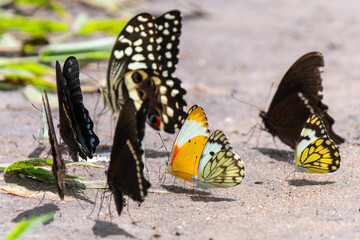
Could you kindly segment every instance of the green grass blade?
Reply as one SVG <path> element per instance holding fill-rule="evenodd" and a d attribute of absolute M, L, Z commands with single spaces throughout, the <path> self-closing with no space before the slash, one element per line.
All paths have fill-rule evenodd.
<path fill-rule="evenodd" d="M 12 240 L 20 238 L 23 235 L 28 231 L 50 220 L 54 217 L 54 213 L 56 212 L 52 212 L 50 213 L 45 214 L 38 216 L 33 216 L 31 217 L 26 219 L 22 219 L 15 227 L 7 236 L 5 239 L 6 240 Z"/>
<path fill-rule="evenodd" d="M 99 19 L 97 20 L 89 20 L 79 29 L 78 34 L 83 35 L 87 35 L 100 31 L 105 32 L 109 34 L 119 34 L 121 30 L 125 27 L 128 21 L 129 20 L 111 19 Z"/>

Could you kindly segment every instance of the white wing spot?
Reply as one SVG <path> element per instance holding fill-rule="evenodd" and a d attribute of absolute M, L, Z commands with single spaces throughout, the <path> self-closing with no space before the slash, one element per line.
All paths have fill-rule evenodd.
<path fill-rule="evenodd" d="M 149 22 L 148 25 L 148 27 L 153 27 L 153 23 L 151 22 Z"/>
<path fill-rule="evenodd" d="M 143 37 L 147 37 L 147 34 L 143 31 L 139 34 Z"/>
<path fill-rule="evenodd" d="M 167 106 L 166 108 L 166 112 L 168 116 L 172 118 L 174 115 L 174 111 L 171 107 Z"/>
<path fill-rule="evenodd" d="M 116 59 L 119 59 L 123 58 L 124 54 L 125 53 L 121 50 L 122 51 L 116 50 L 114 51 L 114 55 Z"/>
<path fill-rule="evenodd" d="M 169 28 L 169 23 L 167 22 L 165 22 L 164 26 L 165 28 Z"/>
<path fill-rule="evenodd" d="M 154 53 L 149 53 L 148 55 L 148 59 L 152 61 L 156 60 L 155 59 L 154 55 L 152 54 Z"/>
<path fill-rule="evenodd" d="M 147 67 L 145 63 L 141 62 L 133 62 L 128 64 L 128 69 L 133 70 L 143 69 L 147 69 Z"/>
<path fill-rule="evenodd" d="M 135 47 L 136 46 L 139 46 L 143 44 L 143 40 L 140 38 L 133 43 Z"/>
<path fill-rule="evenodd" d="M 173 66 L 172 62 L 170 61 L 167 62 L 167 67 L 170 68 Z"/>
<path fill-rule="evenodd" d="M 149 52 L 153 51 L 153 46 L 152 45 L 148 45 L 147 48 L 147 49 Z"/>
<path fill-rule="evenodd" d="M 158 44 L 162 43 L 163 39 L 162 37 L 158 37 L 156 40 L 156 41 Z"/>
<path fill-rule="evenodd" d="M 173 28 L 173 32 L 177 33 L 175 32 L 177 32 L 177 28 L 175 27 Z"/>
<path fill-rule="evenodd" d="M 143 48 L 139 46 L 137 46 L 136 48 L 135 46 L 135 51 L 138 52 L 142 52 L 143 50 Z"/>
<path fill-rule="evenodd" d="M 138 26 L 140 27 L 139 28 L 143 31 L 145 28 L 142 24 Z"/>
<path fill-rule="evenodd" d="M 152 63 L 152 69 L 155 70 L 157 69 L 157 64 L 156 63 Z"/>
<path fill-rule="evenodd" d="M 172 89 L 171 94 L 172 97 L 174 97 L 179 94 L 179 90 L 177 89 Z"/>
<path fill-rule="evenodd" d="M 125 54 L 128 56 L 130 56 L 131 55 L 133 51 L 131 47 L 127 47 L 125 50 Z"/>
<path fill-rule="evenodd" d="M 135 54 L 132 58 L 133 61 L 138 61 L 136 62 L 143 61 L 145 60 L 145 57 L 141 54 Z"/>
<path fill-rule="evenodd" d="M 149 43 L 153 43 L 154 42 L 154 38 L 152 36 L 149 41 L 151 42 Z"/>
<path fill-rule="evenodd" d="M 158 30 L 161 31 L 165 28 L 164 27 L 163 25 L 158 25 Z"/>
<path fill-rule="evenodd" d="M 168 71 L 163 71 L 162 74 L 163 77 L 168 77 Z"/>
<path fill-rule="evenodd" d="M 168 117 L 164 114 L 162 114 L 162 119 L 165 124 L 167 124 L 169 122 Z"/>
<path fill-rule="evenodd" d="M 126 31 L 129 33 L 133 33 L 134 29 L 133 26 L 128 25 L 126 28 Z"/>
<path fill-rule="evenodd" d="M 170 33 L 168 29 L 165 29 L 163 32 L 164 35 L 169 35 Z"/>
<path fill-rule="evenodd" d="M 160 78 L 156 77 L 151 78 L 154 80 L 156 86 L 157 85 L 161 85 L 161 81 Z"/>
<path fill-rule="evenodd" d="M 172 80 L 167 80 L 166 83 L 169 87 L 173 87 L 174 85 L 174 81 Z"/>
<path fill-rule="evenodd" d="M 135 27 L 134 30 L 135 28 L 135 32 L 139 32 L 140 31 L 139 27 Z"/>
<path fill-rule="evenodd" d="M 153 35 L 154 33 L 154 31 L 150 29 L 149 32 L 150 35 Z"/>
<path fill-rule="evenodd" d="M 176 19 L 174 22 L 174 25 L 178 25 L 179 23 L 178 19 L 177 21 Z"/>
<path fill-rule="evenodd" d="M 159 89 L 159 93 L 162 95 L 166 94 L 167 90 L 168 89 L 164 86 L 160 85 Z"/>
<path fill-rule="evenodd" d="M 171 38 L 172 41 L 175 41 L 176 39 L 175 35 L 172 35 Z"/>
<path fill-rule="evenodd" d="M 165 17 L 164 15 L 165 19 L 173 20 L 174 18 L 175 20 L 175 16 L 174 16 L 169 13 L 167 13 L 166 15 L 165 13 Z"/>
<path fill-rule="evenodd" d="M 168 105 L 168 100 L 166 96 L 165 95 L 161 95 L 160 98 L 160 102 L 165 105 Z"/>
<path fill-rule="evenodd" d="M 148 21 L 148 19 L 143 17 L 144 16 L 139 15 L 141 16 L 138 16 L 137 20 L 138 18 L 138 21 L 144 22 Z"/>
<path fill-rule="evenodd" d="M 172 43 L 168 43 L 166 46 L 166 49 L 170 50 L 172 47 Z"/>
<path fill-rule="evenodd" d="M 172 57 L 172 55 L 170 51 L 167 51 L 165 54 L 166 58 L 171 59 Z"/>

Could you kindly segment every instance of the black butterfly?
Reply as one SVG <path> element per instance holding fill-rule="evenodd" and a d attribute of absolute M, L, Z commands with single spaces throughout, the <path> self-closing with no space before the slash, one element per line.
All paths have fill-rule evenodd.
<path fill-rule="evenodd" d="M 146 121 L 155 129 L 173 133 L 181 127 L 185 114 L 186 103 L 183 98 L 186 92 L 181 86 L 181 81 L 175 76 L 174 72 L 177 68 L 179 49 L 179 39 L 181 32 L 181 13 L 178 11 L 171 11 L 155 19 L 152 15 L 145 13 L 140 14 L 131 19 L 119 35 L 114 45 L 108 67 L 106 86 L 101 89 L 105 104 L 114 112 L 120 112 L 126 100 L 130 98 L 134 100 L 135 108 L 139 110 L 144 100 L 150 98 L 150 105 Z"/>
<path fill-rule="evenodd" d="M 88 110 L 84 107 L 82 93 L 80 86 L 79 75 L 79 65 L 77 59 L 74 57 L 68 57 L 64 64 L 63 73 L 61 72 L 61 68 L 59 62 L 56 62 L 56 69 L 57 89 L 59 106 L 60 124 L 60 134 L 66 145 L 69 147 L 71 156 L 74 161 L 78 161 L 78 153 L 82 159 L 92 158 L 97 146 L 99 143 L 99 139 L 93 130 L 93 122 L 90 117 Z"/>
<path fill-rule="evenodd" d="M 144 101 L 138 113 L 132 99 L 128 99 L 123 106 L 116 127 L 112 149 L 111 151 L 109 168 L 107 172 L 107 179 L 109 188 L 113 193 L 118 214 L 120 215 L 123 207 L 123 195 L 128 195 L 134 200 L 142 202 L 147 194 L 147 190 L 150 186 L 150 184 L 145 178 L 143 174 L 144 164 L 144 148 L 143 142 L 146 118 L 149 107 L 149 100 Z"/>
<path fill-rule="evenodd" d="M 322 98 L 321 92 L 323 88 L 322 83 L 321 72 L 319 68 L 324 66 L 324 62 L 323 55 L 318 52 L 311 52 L 306 54 L 299 59 L 292 65 L 283 78 L 273 99 L 270 105 L 268 112 L 261 111 L 260 116 L 263 120 L 266 130 L 274 136 L 278 136 L 284 143 L 294 149 L 298 138 L 305 122 L 314 112 L 320 115 L 332 140 L 338 144 L 343 143 L 344 139 L 338 135 L 331 129 L 335 121 L 327 112 L 328 106 L 321 102 Z"/>
<path fill-rule="evenodd" d="M 44 95 L 42 97 L 43 104 L 45 111 L 47 120 L 48 128 L 48 133 L 51 146 L 52 156 L 53 154 L 53 160 L 52 171 L 55 177 L 56 182 L 59 195 L 62 201 L 64 199 L 65 179 L 65 175 L 66 167 L 64 162 L 61 156 L 61 154 L 58 143 L 52 118 L 52 115 L 48 100 L 48 97 L 46 91 L 44 91 Z"/>

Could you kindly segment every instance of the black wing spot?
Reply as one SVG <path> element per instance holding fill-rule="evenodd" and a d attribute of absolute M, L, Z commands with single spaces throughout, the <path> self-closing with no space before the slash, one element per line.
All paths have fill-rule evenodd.
<path fill-rule="evenodd" d="M 132 74 L 132 78 L 135 83 L 140 83 L 143 79 L 141 74 L 137 72 L 135 72 Z"/>
<path fill-rule="evenodd" d="M 212 151 L 210 151 L 210 155 L 213 156 L 215 153 Z"/>

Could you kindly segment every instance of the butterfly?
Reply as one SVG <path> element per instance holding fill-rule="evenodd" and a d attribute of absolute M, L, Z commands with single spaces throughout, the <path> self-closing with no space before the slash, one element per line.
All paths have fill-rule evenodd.
<path fill-rule="evenodd" d="M 56 70 L 57 90 L 59 106 L 60 126 L 60 134 L 66 145 L 69 147 L 71 156 L 74 161 L 78 161 L 78 153 L 82 159 L 92 158 L 96 150 L 96 147 L 100 141 L 93 129 L 94 125 L 90 117 L 88 112 L 83 103 L 82 90 L 81 92 L 79 77 L 79 65 L 77 59 L 71 56 L 65 61 L 62 72 L 59 62 L 56 60 Z"/>
<path fill-rule="evenodd" d="M 292 65 L 283 78 L 276 92 L 267 112 L 261 111 L 259 115 L 262 119 L 266 130 L 274 136 L 278 136 L 284 143 L 294 149 L 298 138 L 302 129 L 303 124 L 310 115 L 317 112 L 322 118 L 331 138 L 338 144 L 343 143 L 344 139 L 338 135 L 331 129 L 335 121 L 327 112 L 328 106 L 321 102 L 322 98 L 321 92 L 323 88 L 322 83 L 321 72 L 319 68 L 324 66 L 324 62 L 323 55 L 318 52 L 311 52 L 304 55 L 300 58 Z"/>
<path fill-rule="evenodd" d="M 341 160 L 339 150 L 335 143 L 331 140 L 328 134 L 325 126 L 321 118 L 318 114 L 314 113 L 307 119 L 305 124 L 302 130 L 299 138 L 298 143 L 295 149 L 295 155 L 293 163 L 296 171 L 312 173 L 322 173 L 333 172 L 337 170 L 340 166 L 340 162 Z"/>
<path fill-rule="evenodd" d="M 114 112 L 121 112 L 123 106 L 127 99 L 132 98 L 138 111 L 146 98 L 150 98 L 150 105 L 146 119 L 149 125 L 154 129 L 174 133 L 176 129 L 180 128 L 183 120 L 186 114 L 184 111 L 186 103 L 183 97 L 186 92 L 181 86 L 181 81 L 176 77 L 174 73 L 177 67 L 179 50 L 179 39 L 181 32 L 181 13 L 177 10 L 168 12 L 157 18 L 147 13 L 140 14 L 132 18 L 124 28 L 117 38 L 112 51 L 108 66 L 106 86 L 100 89 L 104 99 L 105 104 Z"/>
<path fill-rule="evenodd" d="M 142 202 L 147 194 L 147 190 L 150 186 L 150 184 L 145 178 L 143 174 L 145 156 L 143 140 L 144 136 L 146 118 L 149 107 L 149 100 L 144 101 L 138 112 L 132 99 L 128 99 L 125 103 L 118 119 L 113 142 L 110 158 L 110 163 L 107 172 L 107 180 L 109 187 L 113 194 L 118 214 L 120 215 L 123 207 L 123 195 L 127 195 L 136 201 Z"/>
<path fill-rule="evenodd" d="M 52 171 L 55 177 L 58 193 L 62 201 L 64 199 L 65 179 L 65 175 L 66 167 L 61 155 L 60 149 L 58 144 L 54 126 L 52 118 L 52 115 L 51 110 L 49 104 L 47 93 L 48 92 L 44 91 L 44 95 L 42 95 L 43 106 L 45 110 L 46 117 L 48 126 L 48 133 L 51 146 L 52 156 L 53 154 L 53 160 Z"/>
<path fill-rule="evenodd" d="M 171 154 L 171 158 L 166 163 L 170 173 L 175 176 L 189 182 L 194 183 L 199 187 L 204 188 L 214 188 L 235 186 L 241 183 L 244 176 L 244 166 L 239 156 L 233 150 L 223 131 L 217 130 L 210 135 L 206 116 L 202 108 L 195 105 L 188 111 L 187 117 L 182 127 L 179 132 L 174 144 Z"/>

